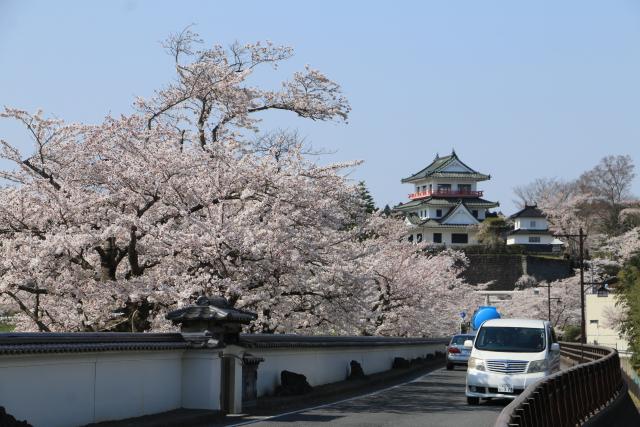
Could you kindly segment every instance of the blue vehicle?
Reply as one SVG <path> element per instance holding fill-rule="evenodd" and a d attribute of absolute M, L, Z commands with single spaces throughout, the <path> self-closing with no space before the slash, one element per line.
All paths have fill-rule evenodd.
<path fill-rule="evenodd" d="M 500 319 L 501 316 L 496 307 L 492 306 L 480 306 L 474 313 L 471 319 L 470 325 L 473 334 L 475 334 L 485 321 L 495 319 Z"/>

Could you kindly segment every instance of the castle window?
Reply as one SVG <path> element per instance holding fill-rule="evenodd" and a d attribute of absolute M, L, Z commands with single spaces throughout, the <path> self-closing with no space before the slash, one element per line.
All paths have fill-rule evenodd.
<path fill-rule="evenodd" d="M 436 243 L 442 243 L 442 234 L 440 233 L 434 233 L 433 236 L 433 242 Z"/>
<path fill-rule="evenodd" d="M 442 209 L 437 209 L 436 212 L 436 216 L 437 218 L 442 217 Z"/>
<path fill-rule="evenodd" d="M 471 190 L 471 184 L 458 184 L 458 190 L 462 192 L 470 192 Z"/>
<path fill-rule="evenodd" d="M 472 214 L 474 218 L 478 218 L 478 210 L 472 210 Z"/>
<path fill-rule="evenodd" d="M 438 184 L 438 186 L 437 188 L 439 192 L 449 192 L 451 189 L 451 184 Z"/>
<path fill-rule="evenodd" d="M 413 242 L 413 235 L 409 235 L 408 240 L 409 242 Z"/>
<path fill-rule="evenodd" d="M 530 226 L 531 228 L 535 228 L 536 226 L 536 221 L 530 221 Z"/>
<path fill-rule="evenodd" d="M 468 234 L 464 233 L 454 233 L 450 236 L 452 236 L 452 243 L 455 244 L 467 244 L 468 242 Z"/>
<path fill-rule="evenodd" d="M 541 240 L 539 236 L 531 236 L 528 238 L 528 242 L 531 243 L 540 243 Z"/>
<path fill-rule="evenodd" d="M 418 244 L 419 243 L 422 242 L 423 236 L 422 238 L 422 233 L 418 233 L 416 236 L 416 240 Z"/>

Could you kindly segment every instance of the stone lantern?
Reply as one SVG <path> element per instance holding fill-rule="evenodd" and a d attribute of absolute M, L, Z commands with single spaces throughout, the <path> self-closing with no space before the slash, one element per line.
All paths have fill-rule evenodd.
<path fill-rule="evenodd" d="M 202 335 L 203 333 L 213 339 L 225 344 L 237 344 L 239 340 L 239 335 L 243 325 L 247 324 L 256 319 L 257 319 L 257 314 L 233 308 L 224 297 L 211 297 L 201 296 L 196 301 L 195 305 L 188 306 L 169 312 L 165 317 L 174 324 L 180 324 L 182 335 Z"/>

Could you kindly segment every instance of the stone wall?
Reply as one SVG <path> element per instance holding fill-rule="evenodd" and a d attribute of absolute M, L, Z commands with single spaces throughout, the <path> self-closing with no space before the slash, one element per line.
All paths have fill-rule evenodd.
<path fill-rule="evenodd" d="M 526 256 L 526 270 L 528 274 L 534 277 L 539 281 L 543 280 L 548 282 L 568 277 L 574 274 L 569 260 L 561 259 L 555 259 L 532 256 Z"/>
<path fill-rule="evenodd" d="M 553 281 L 568 277 L 573 274 L 569 260 L 538 257 L 529 255 L 511 254 L 466 254 L 470 264 L 461 276 L 471 284 L 479 284 L 494 281 L 487 289 L 492 290 L 513 290 L 516 280 L 524 274 L 530 275 L 541 281 Z"/>

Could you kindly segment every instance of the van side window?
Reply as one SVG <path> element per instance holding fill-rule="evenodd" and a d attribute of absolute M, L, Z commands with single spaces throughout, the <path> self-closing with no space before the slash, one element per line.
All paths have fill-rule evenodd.
<path fill-rule="evenodd" d="M 550 329 L 551 335 L 551 342 L 553 343 L 557 343 L 558 341 L 554 330 L 552 326 Z"/>

